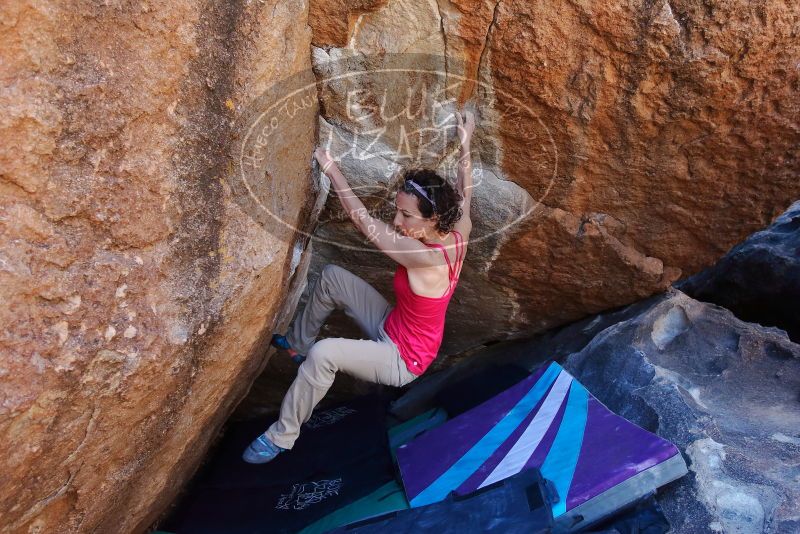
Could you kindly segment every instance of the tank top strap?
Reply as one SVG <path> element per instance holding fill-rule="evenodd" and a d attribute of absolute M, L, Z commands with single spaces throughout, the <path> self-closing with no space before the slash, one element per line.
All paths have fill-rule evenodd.
<path fill-rule="evenodd" d="M 432 246 L 441 249 L 445 257 L 448 266 L 449 278 L 451 282 L 452 282 L 459 265 L 459 263 L 463 261 L 465 249 L 462 235 L 457 230 L 453 230 L 455 241 L 454 247 L 455 251 L 455 260 L 451 263 L 448 253 L 443 245 L 434 243 L 428 244 L 426 246 Z"/>
<path fill-rule="evenodd" d="M 435 243 L 431 243 L 426 246 L 433 246 L 441 249 L 443 253 L 448 266 L 449 278 L 452 279 L 454 271 L 454 267 L 451 263 L 447 252 L 443 246 Z"/>
<path fill-rule="evenodd" d="M 456 250 L 456 259 L 454 263 L 454 269 L 458 269 L 457 268 L 459 264 L 464 258 L 464 249 L 465 249 L 463 241 L 463 236 L 456 230 L 452 230 L 456 235 L 456 242 L 455 246 Z"/>

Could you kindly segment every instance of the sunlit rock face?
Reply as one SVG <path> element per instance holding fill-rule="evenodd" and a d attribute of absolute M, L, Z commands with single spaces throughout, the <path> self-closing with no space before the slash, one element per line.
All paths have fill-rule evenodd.
<path fill-rule="evenodd" d="M 0 351 L 1 526 L 9 532 L 141 532 L 162 511 L 195 468 L 216 432 L 264 365 L 268 335 L 287 326 L 306 286 L 326 263 L 338 263 L 370 281 L 390 300 L 393 263 L 364 242 L 331 199 L 310 158 L 317 136 L 334 151 L 351 183 L 370 208 L 390 217 L 392 192 L 404 167 L 429 165 L 453 180 L 457 150 L 452 110 L 466 103 L 476 110 L 474 228 L 466 265 L 449 311 L 442 354 L 451 354 L 497 338 L 519 337 L 645 297 L 708 265 L 752 231 L 762 228 L 798 195 L 798 5 L 660 2 L 636 4 L 411 1 L 179 2 L 155 8 L 152 4 L 17 2 L 3 11 L 0 146 L 0 289 L 2 296 Z M 338 317 L 322 335 L 360 335 Z M 270 388 L 274 408 L 284 389 Z M 276 361 L 287 379 L 295 369 Z M 382 76 L 346 76 L 358 70 Z M 314 229 L 313 259 L 307 240 Z"/>
<path fill-rule="evenodd" d="M 299 2 L 174 2 L 157 7 L 148 3 L 16 2 L 4 6 L 0 44 L 3 48 L 0 135 L 0 285 L 3 301 L 0 333 L 0 473 L 0 530 L 7 532 L 142 532 L 169 502 L 198 464 L 209 443 L 264 363 L 264 346 L 279 315 L 304 247 L 296 227 L 309 218 L 317 193 L 309 179 L 317 111 L 316 94 L 265 154 L 255 196 L 243 195 L 238 147 L 246 136 L 249 104 L 276 81 L 310 69 L 310 31 L 304 23 L 308 8 Z M 269 203 L 279 193 L 285 216 L 279 224 L 253 205 L 253 198 Z M 285 187 L 273 190 L 263 186 L 278 175 Z"/>
<path fill-rule="evenodd" d="M 449 311 L 442 353 L 450 354 L 489 340 L 529 334 L 646 297 L 713 263 L 735 244 L 765 225 L 799 196 L 800 43 L 796 37 L 800 7 L 775 1 L 758 7 L 748 3 L 644 2 L 637 3 L 392 0 L 384 2 L 313 1 L 311 18 L 314 72 L 320 84 L 322 141 L 329 136 L 333 154 L 367 206 L 391 215 L 391 192 L 404 168 L 429 165 L 454 180 L 457 143 L 452 110 L 464 104 L 477 111 L 479 124 L 472 146 L 477 175 L 472 215 L 474 228 L 466 266 Z M 325 263 L 337 263 L 365 278 L 390 299 L 393 263 L 361 241 L 354 227 L 338 211 L 338 200 L 331 195 L 315 236 L 322 240 L 310 269 L 317 274 Z M 358 336 L 353 324 L 332 330 L 337 335 Z M 439 129 L 439 138 L 417 134 L 425 128 Z"/>

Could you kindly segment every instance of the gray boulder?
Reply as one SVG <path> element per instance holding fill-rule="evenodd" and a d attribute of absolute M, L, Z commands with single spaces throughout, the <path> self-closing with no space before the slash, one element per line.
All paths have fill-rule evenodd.
<path fill-rule="evenodd" d="M 765 230 L 755 233 L 731 250 L 713 266 L 675 285 L 678 289 L 699 300 L 716 303 L 734 312 L 740 319 L 768 326 L 776 326 L 785 330 L 794 342 L 800 342 L 800 313 L 797 308 L 800 297 L 800 201 L 796 201 Z"/>
<path fill-rule="evenodd" d="M 636 305 L 635 314 L 626 309 L 616 313 L 618 320 L 595 335 L 584 347 L 566 358 L 565 367 L 608 407 L 639 425 L 677 444 L 690 467 L 690 475 L 660 491 L 659 500 L 674 532 L 777 533 L 800 531 L 800 492 L 798 462 L 800 451 L 800 346 L 790 341 L 784 331 L 741 321 L 721 307 L 697 301 L 675 289 Z M 566 326 L 557 333 L 560 338 L 584 338 L 586 324 Z M 540 343 L 537 352 L 548 348 Z"/>

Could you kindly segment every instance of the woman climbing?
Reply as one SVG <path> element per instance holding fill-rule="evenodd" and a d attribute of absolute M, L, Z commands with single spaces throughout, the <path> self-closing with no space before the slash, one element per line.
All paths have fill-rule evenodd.
<path fill-rule="evenodd" d="M 279 419 L 249 445 L 242 457 L 248 463 L 267 463 L 283 451 L 292 448 L 302 426 L 333 383 L 336 371 L 342 371 L 362 380 L 399 387 L 408 384 L 422 374 L 436 357 L 442 340 L 446 310 L 458 281 L 472 224 L 469 216 L 472 188 L 470 144 L 475 125 L 474 115 L 467 110 L 464 117 L 456 112 L 458 135 L 461 144 L 456 189 L 432 170 L 407 170 L 395 201 L 397 209 L 392 226 L 369 215 L 328 153 L 320 148 L 315 151 L 315 157 L 327 175 L 345 210 L 361 232 L 382 251 L 398 263 L 394 278 L 396 306 L 392 307 L 371 285 L 343 268 L 330 264 L 325 266 L 301 315 L 297 318 L 286 336 L 273 335 L 272 345 L 287 350 L 300 365 L 297 375 L 282 401 Z M 339 307 L 358 323 L 369 339 L 327 338 L 314 342 L 328 315 Z"/>

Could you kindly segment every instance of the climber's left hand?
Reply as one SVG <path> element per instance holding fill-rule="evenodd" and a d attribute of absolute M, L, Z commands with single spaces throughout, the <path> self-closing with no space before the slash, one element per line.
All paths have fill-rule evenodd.
<path fill-rule="evenodd" d="M 335 166 L 335 162 L 332 157 L 329 151 L 324 149 L 321 147 L 317 147 L 314 153 L 314 155 L 321 168 L 323 172 L 327 172 L 333 164 Z"/>

